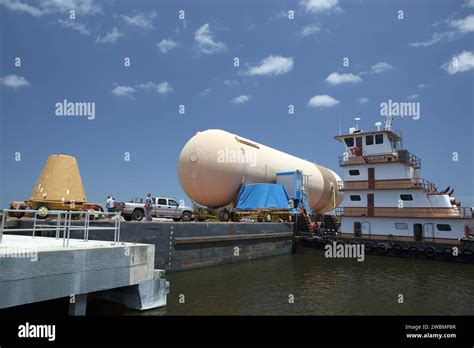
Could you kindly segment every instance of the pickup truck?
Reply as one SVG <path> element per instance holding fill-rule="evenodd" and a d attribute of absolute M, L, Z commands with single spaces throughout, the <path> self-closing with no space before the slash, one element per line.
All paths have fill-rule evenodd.
<path fill-rule="evenodd" d="M 192 217 L 192 208 L 179 204 L 176 200 L 169 198 L 157 197 L 153 199 L 153 203 L 152 216 L 160 218 L 170 218 L 176 221 L 191 221 Z M 121 205 L 121 214 L 126 221 L 136 220 L 137 221 L 141 221 L 145 216 L 145 205 L 143 199 L 139 201 L 137 200 L 130 202 L 123 202 Z"/>

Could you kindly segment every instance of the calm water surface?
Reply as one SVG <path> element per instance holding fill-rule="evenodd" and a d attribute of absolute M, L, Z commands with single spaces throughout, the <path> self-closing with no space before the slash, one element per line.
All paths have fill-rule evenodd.
<path fill-rule="evenodd" d="M 141 312 L 122 310 L 122 314 L 143 315 L 339 315 L 365 315 L 428 314 L 435 315 L 474 314 L 474 266 L 454 263 L 372 256 L 366 258 L 364 262 L 358 262 L 353 259 L 326 259 L 322 252 L 315 255 L 292 254 L 209 268 L 168 274 L 167 277 L 170 282 L 170 291 L 166 308 Z M 404 304 L 398 303 L 398 294 L 403 294 Z M 179 302 L 180 294 L 184 295 L 185 304 Z M 290 294 L 294 295 L 294 303 L 289 303 Z"/>

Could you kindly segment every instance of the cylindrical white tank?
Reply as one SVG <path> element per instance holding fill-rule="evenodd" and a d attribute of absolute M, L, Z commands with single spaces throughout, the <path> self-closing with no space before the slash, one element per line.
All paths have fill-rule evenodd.
<path fill-rule="evenodd" d="M 329 169 L 230 133 L 222 130 L 213 129 L 196 133 L 185 145 L 180 154 L 178 168 L 178 175 L 181 186 L 187 195 L 194 201 L 199 204 L 210 207 L 220 207 L 236 201 L 238 193 L 242 184 L 257 183 L 276 183 L 276 172 L 286 172 L 300 170 L 308 177 L 305 189 L 308 194 L 309 203 L 314 212 L 322 214 L 335 208 L 341 203 L 343 195 L 338 189 L 338 182 L 342 182 L 339 176 Z"/>

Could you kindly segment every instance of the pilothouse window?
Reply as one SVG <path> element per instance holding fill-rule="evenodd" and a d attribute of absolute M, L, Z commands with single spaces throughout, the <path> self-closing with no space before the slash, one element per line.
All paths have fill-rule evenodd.
<path fill-rule="evenodd" d="M 378 144 L 382 144 L 383 142 L 383 134 L 376 134 L 375 137 L 375 143 Z"/>
<path fill-rule="evenodd" d="M 346 144 L 347 147 L 353 147 L 354 145 L 354 138 L 344 138 L 344 140 Z"/>
<path fill-rule="evenodd" d="M 350 195 L 351 202 L 352 201 L 361 201 L 361 199 L 360 195 Z"/>
<path fill-rule="evenodd" d="M 374 139 L 373 135 L 367 135 L 366 138 L 366 145 L 373 145 L 374 143 Z"/>
<path fill-rule="evenodd" d="M 360 174 L 359 170 L 349 170 L 349 175 L 354 176 L 360 175 Z"/>

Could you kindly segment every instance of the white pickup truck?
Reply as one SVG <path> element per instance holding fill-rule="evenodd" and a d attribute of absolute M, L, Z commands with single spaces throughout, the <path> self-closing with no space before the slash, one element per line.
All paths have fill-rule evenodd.
<path fill-rule="evenodd" d="M 192 221 L 192 208 L 179 204 L 176 200 L 169 198 L 157 197 L 153 199 L 153 203 L 152 216 L 159 218 L 170 218 L 176 221 Z M 136 220 L 137 221 L 141 221 L 145 216 L 145 205 L 143 199 L 139 201 L 137 200 L 133 202 L 123 202 L 121 208 L 121 214 L 126 221 Z"/>

